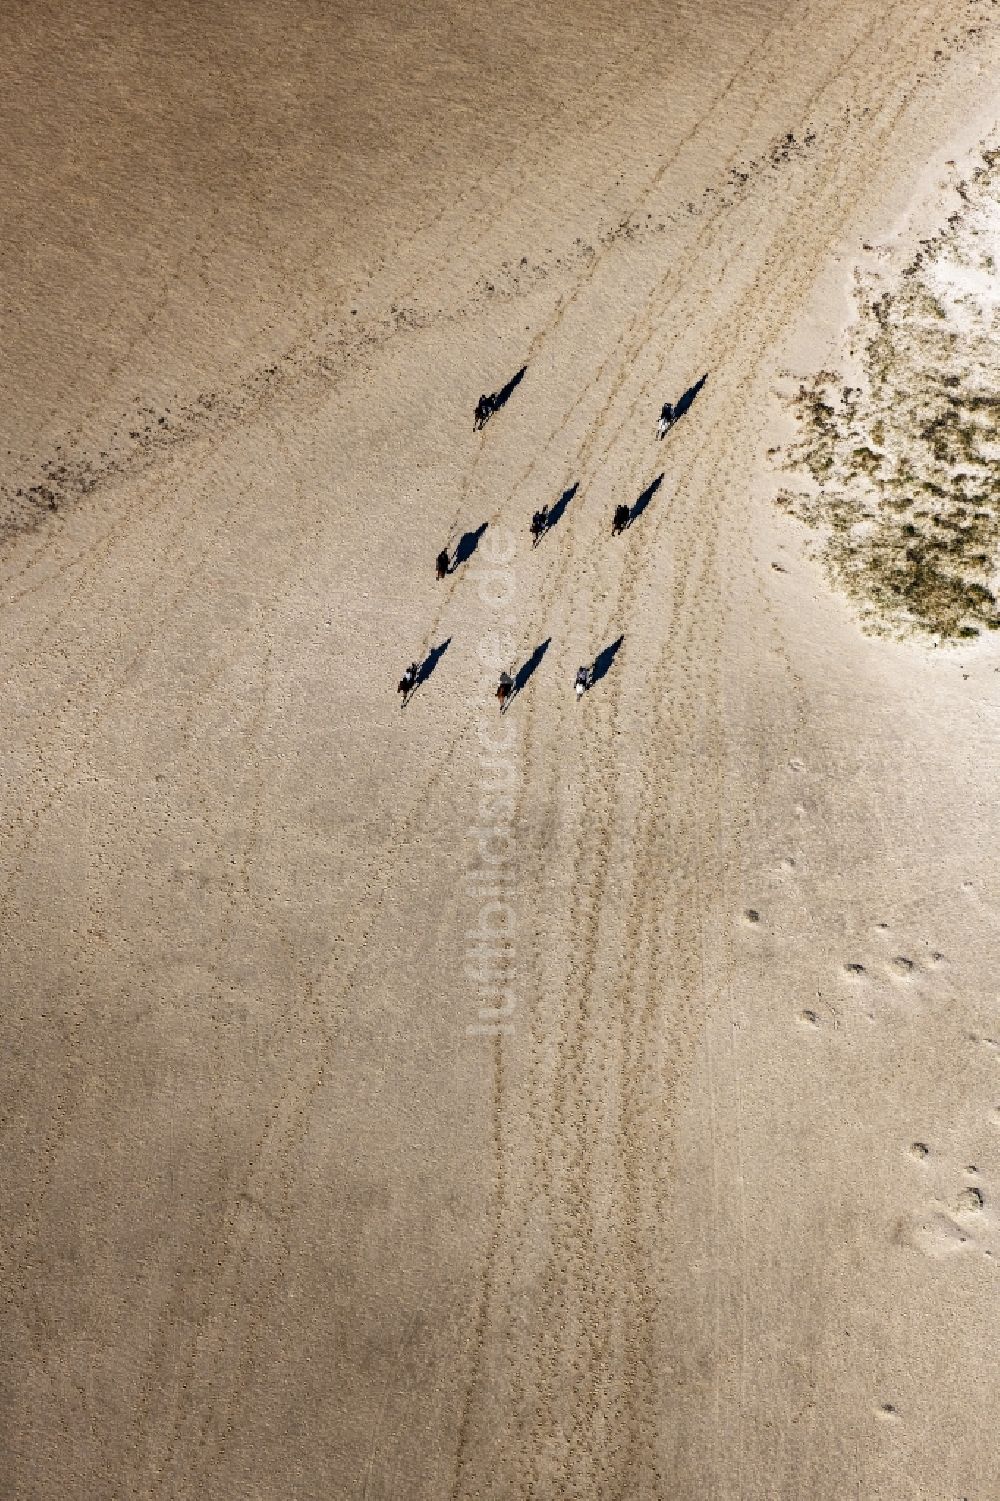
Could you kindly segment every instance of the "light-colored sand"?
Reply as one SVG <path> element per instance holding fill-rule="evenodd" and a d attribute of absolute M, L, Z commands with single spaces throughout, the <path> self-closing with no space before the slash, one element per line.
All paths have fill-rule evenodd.
<path fill-rule="evenodd" d="M 953 641 L 965 645 L 1000 626 L 1000 392 L 1000 153 L 991 142 L 976 165 L 966 164 L 954 188 L 946 225 L 933 237 L 899 233 L 871 253 L 878 258 L 878 272 L 857 273 L 857 318 L 842 354 L 849 371 L 823 370 L 793 385 L 789 406 L 797 421 L 797 436 L 781 456 L 795 481 L 778 496 L 783 509 L 819 529 L 829 577 L 856 602 L 865 629 L 935 645 Z"/>
<path fill-rule="evenodd" d="M 303 3 L 289 8 L 100 8 L 8 10 L 6 195 L 7 537 L 2 558 L 2 817 L 4 1497 L 609 1501 L 613 1498 L 986 1498 L 995 1495 L 1000 1038 L 994 958 L 1000 916 L 995 801 L 1000 665 L 995 636 L 948 650 L 866 636 L 774 499 L 782 374 L 840 367 L 860 246 L 937 233 L 992 118 L 1000 46 L 987 4 L 689 6 L 662 16 L 532 8 L 355 23 Z M 490 695 L 498 661 L 516 666 L 552 642 L 502 722 Z M 441 585 L 432 576 L 438 547 L 488 521 L 476 555 Z M 528 365 L 523 382 L 480 436 L 470 431 L 474 400 Z M 571 694 L 574 669 L 622 636 L 615 662 L 581 705 Z M 406 661 L 449 643 L 404 713 L 393 690 Z M 690 412 L 658 446 L 655 412 L 706 374 Z M 559 523 L 533 552 L 526 522 L 576 483 Z M 626 536 L 610 541 L 610 513 L 665 478 Z M 509 942 L 496 958 L 475 942 L 506 917 Z"/>

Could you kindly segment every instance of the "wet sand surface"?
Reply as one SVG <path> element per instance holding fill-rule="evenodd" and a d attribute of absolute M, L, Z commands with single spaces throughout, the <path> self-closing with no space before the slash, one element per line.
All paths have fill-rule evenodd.
<path fill-rule="evenodd" d="M 411 12 L 310 7 L 6 7 L 3 50 L 5 371 L 0 744 L 6 1495 L 21 1498 L 668 1498 L 986 1498 L 995 1494 L 996 1187 L 1000 1170 L 1000 1038 L 993 959 L 1000 916 L 995 799 L 1000 667 L 995 635 L 951 646 L 868 636 L 775 496 L 787 379 L 848 366 L 854 272 L 869 245 L 916 246 L 944 224 L 992 126 L 999 46 L 992 5 L 949 4 L 547 9 Z M 492 696 L 498 670 L 534 664 L 502 719 Z M 483 432 L 472 432 L 474 404 L 527 368 Z M 598 683 L 576 703 L 573 675 L 621 639 Z M 531 548 L 530 514 L 574 488 L 551 530 Z M 657 443 L 656 414 L 705 378 L 682 419 Z M 411 658 L 430 670 L 403 711 L 394 686 Z M 434 555 L 469 534 L 464 562 L 436 582 Z M 619 539 L 609 520 L 663 478 Z"/>

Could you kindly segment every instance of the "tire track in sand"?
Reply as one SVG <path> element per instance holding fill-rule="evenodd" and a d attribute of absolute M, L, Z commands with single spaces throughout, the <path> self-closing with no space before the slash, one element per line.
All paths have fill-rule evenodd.
<path fill-rule="evenodd" d="M 832 237 L 828 229 L 825 233 L 821 234 L 816 254 L 816 264 L 818 265 L 823 249 Z M 842 195 L 838 197 L 838 189 L 836 185 L 828 193 L 829 202 L 843 203 Z M 779 297 L 775 300 L 775 306 L 787 307 L 785 291 L 782 287 Z M 701 516 L 700 523 L 703 528 L 710 531 L 713 518 Z M 701 591 L 705 588 L 709 578 L 704 572 L 700 583 Z M 812 224 L 822 223 L 823 216 L 814 214 Z M 735 411 L 739 411 L 740 396 L 738 391 L 735 398 Z M 766 334 L 761 343 L 764 348 L 770 341 L 770 336 Z M 790 312 L 786 312 L 786 322 L 794 315 Z M 698 599 L 700 591 L 696 589 L 694 598 Z M 886 134 L 891 129 L 894 122 L 890 122 Z M 799 292 L 803 296 L 803 288 L 800 283 Z M 844 210 L 843 218 L 849 210 Z M 796 305 L 794 301 L 791 305 L 793 309 Z"/>

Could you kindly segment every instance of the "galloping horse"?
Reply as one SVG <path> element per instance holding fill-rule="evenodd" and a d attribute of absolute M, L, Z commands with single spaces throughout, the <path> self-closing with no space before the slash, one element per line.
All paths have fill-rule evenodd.
<path fill-rule="evenodd" d="M 668 402 L 664 404 L 659 417 L 657 427 L 657 440 L 662 439 L 676 419 L 677 415 L 673 404 Z"/>
<path fill-rule="evenodd" d="M 503 713 L 514 691 L 514 680 L 508 672 L 504 671 L 500 674 L 499 683 L 496 692 L 496 697 L 500 706 L 501 713 Z"/>
<path fill-rule="evenodd" d="M 547 505 L 533 514 L 530 528 L 534 546 L 536 546 L 547 529 L 549 520 Z"/>
<path fill-rule="evenodd" d="M 402 697 L 404 706 L 416 685 L 419 669 L 418 664 L 414 661 L 406 670 L 398 685 L 397 691 Z"/>
<path fill-rule="evenodd" d="M 478 430 L 483 427 L 493 413 L 493 402 L 491 397 L 485 394 L 480 397 L 475 410 L 474 423 L 474 430 Z"/>
<path fill-rule="evenodd" d="M 450 561 L 447 549 L 442 549 L 437 556 L 436 561 L 436 576 L 438 580 L 444 579 L 447 575 L 450 569 Z"/>
<path fill-rule="evenodd" d="M 624 504 L 620 504 L 616 506 L 613 516 L 612 527 L 612 534 L 615 536 L 619 535 L 629 524 L 631 514 L 629 507 Z"/>

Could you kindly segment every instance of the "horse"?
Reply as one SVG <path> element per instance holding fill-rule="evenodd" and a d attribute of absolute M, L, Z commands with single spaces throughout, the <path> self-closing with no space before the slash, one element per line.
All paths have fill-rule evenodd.
<path fill-rule="evenodd" d="M 437 556 L 436 561 L 436 576 L 438 580 L 444 579 L 448 574 L 450 567 L 450 561 L 447 549 L 442 549 Z"/>
<path fill-rule="evenodd" d="M 513 693 L 514 687 L 514 680 L 506 671 L 501 673 L 499 683 L 496 692 L 496 697 L 499 704 L 501 713 L 504 711 Z"/>
<path fill-rule="evenodd" d="M 540 510 L 535 512 L 532 517 L 530 529 L 533 541 L 532 545 L 536 547 L 548 526 L 548 509 L 544 505 Z"/>
<path fill-rule="evenodd" d="M 493 402 L 490 396 L 483 394 L 479 399 L 475 410 L 474 423 L 474 430 L 478 430 L 483 427 L 493 413 Z"/>
<path fill-rule="evenodd" d="M 617 536 L 628 526 L 631 514 L 629 507 L 624 504 L 618 504 L 615 509 L 612 522 L 612 532 L 613 536 Z"/>
<path fill-rule="evenodd" d="M 416 684 L 419 670 L 417 662 L 413 662 L 406 670 L 398 684 L 397 691 L 402 697 L 404 707 Z"/>
<path fill-rule="evenodd" d="M 589 667 L 581 666 L 577 671 L 574 686 L 576 696 L 578 701 L 590 686 L 591 670 Z"/>
<path fill-rule="evenodd" d="M 674 405 L 668 402 L 664 404 L 659 417 L 657 427 L 657 440 L 662 439 L 675 420 L 676 416 Z"/>

